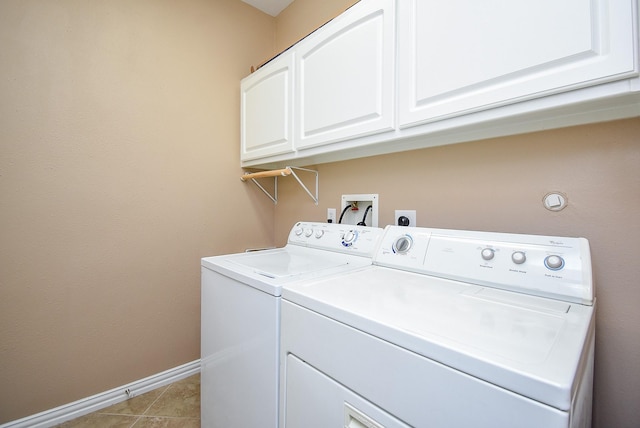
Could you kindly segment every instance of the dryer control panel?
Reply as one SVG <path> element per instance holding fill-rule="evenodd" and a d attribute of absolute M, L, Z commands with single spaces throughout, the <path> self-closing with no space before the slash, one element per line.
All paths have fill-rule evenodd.
<path fill-rule="evenodd" d="M 426 228 L 387 226 L 378 249 L 374 257 L 374 264 L 465 282 L 589 305 L 594 302 L 589 242 L 584 238 L 560 237 Z"/>
<path fill-rule="evenodd" d="M 288 240 L 288 244 L 348 253 L 363 256 L 372 257 L 382 236 L 383 232 L 383 228 L 341 224 L 313 222 L 297 222 L 290 231 Z"/>

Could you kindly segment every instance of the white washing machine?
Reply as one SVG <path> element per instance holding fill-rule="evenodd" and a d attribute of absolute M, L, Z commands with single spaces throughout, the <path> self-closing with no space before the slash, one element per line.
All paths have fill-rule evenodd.
<path fill-rule="evenodd" d="M 371 265 L 374 250 L 383 230 L 378 228 L 321 223 L 298 222 L 290 231 L 287 246 L 276 249 L 202 258 L 201 341 L 201 423 L 204 428 L 238 427 L 249 428 L 275 428 L 278 424 L 278 402 L 280 315 L 280 299 L 282 284 L 344 273 Z"/>
<path fill-rule="evenodd" d="M 396 427 L 443 428 L 564 428 L 591 427 L 595 305 L 588 240 L 584 239 L 387 226 L 371 267 L 332 278 L 311 280 L 285 286 L 283 290 L 281 353 L 281 428 Z"/>

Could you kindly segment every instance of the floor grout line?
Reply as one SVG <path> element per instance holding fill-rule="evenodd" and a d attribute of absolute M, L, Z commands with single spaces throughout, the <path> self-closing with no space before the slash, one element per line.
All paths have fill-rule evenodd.
<path fill-rule="evenodd" d="M 147 413 L 160 398 L 168 391 L 171 386 L 171 384 L 167 386 L 166 387 L 156 398 L 145 410 L 142 414 L 141 416 L 147 415 Z"/>
<path fill-rule="evenodd" d="M 119 418 L 121 426 L 131 428 L 140 428 L 147 425 L 155 427 L 157 423 L 196 426 L 200 426 L 200 415 L 190 411 L 184 414 L 163 415 L 167 409 L 172 408 L 174 401 L 187 399 L 186 395 L 182 397 L 182 387 L 193 393 L 194 386 L 190 383 L 177 385 L 178 381 L 156 389 L 157 396 L 150 395 L 136 403 L 118 407 L 114 405 L 112 411 L 104 409 L 76 418 L 77 422 L 68 421 L 60 425 L 79 428 L 93 426 L 94 422 L 90 422 L 92 414 L 99 418 Z M 133 400 L 145 394 L 141 394 L 132 397 L 125 401 Z M 200 387 L 198 378 L 197 393 L 199 399 Z M 154 412 L 154 406 L 157 407 Z"/>
<path fill-rule="evenodd" d="M 196 420 L 201 419 L 197 417 L 181 416 L 172 416 L 152 415 L 141 415 L 137 417 L 138 419 L 153 418 L 165 419 L 184 420 Z"/>
<path fill-rule="evenodd" d="M 138 416 L 135 420 L 130 426 L 129 428 L 134 428 L 134 427 L 138 422 L 140 420 L 140 416 Z"/>

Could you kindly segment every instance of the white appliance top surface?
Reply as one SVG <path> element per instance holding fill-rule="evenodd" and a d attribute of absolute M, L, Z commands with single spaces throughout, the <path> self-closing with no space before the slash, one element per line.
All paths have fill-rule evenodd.
<path fill-rule="evenodd" d="M 311 279 L 339 273 L 371 265 L 373 252 L 382 233 L 381 228 L 306 222 L 299 222 L 294 225 L 289 234 L 288 244 L 284 247 L 275 249 L 208 257 L 201 259 L 202 267 L 212 270 L 273 295 L 280 296 L 283 283 L 307 279 Z"/>
<path fill-rule="evenodd" d="M 471 375 L 561 409 L 569 409 L 575 376 L 587 337 L 594 331 L 591 324 L 594 307 L 508 291 L 379 266 L 372 266 L 335 278 L 312 280 L 286 285 L 282 294 L 283 298 L 368 333 Z"/>
<path fill-rule="evenodd" d="M 230 262 L 228 263 L 237 265 L 239 269 L 247 269 L 269 278 L 281 278 L 301 275 L 307 273 L 317 272 L 336 267 L 349 265 L 348 257 L 336 257 L 335 253 L 324 251 L 312 251 L 295 247 L 291 247 L 285 250 L 283 249 L 276 251 L 254 252 L 230 256 L 226 259 Z"/>
<path fill-rule="evenodd" d="M 202 267 L 212 270 L 273 295 L 277 296 L 281 295 L 281 289 L 283 284 L 304 279 L 312 279 L 371 265 L 371 258 L 350 255 L 309 248 L 287 245 L 286 247 L 269 250 L 203 258 Z"/>

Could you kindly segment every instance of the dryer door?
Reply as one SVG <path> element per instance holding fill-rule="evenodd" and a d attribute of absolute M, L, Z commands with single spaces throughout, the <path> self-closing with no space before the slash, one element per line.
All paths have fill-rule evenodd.
<path fill-rule="evenodd" d="M 290 353 L 287 357 L 286 367 L 285 416 L 285 427 L 291 428 L 410 428 L 410 426 L 402 422 L 364 399 Z"/>

